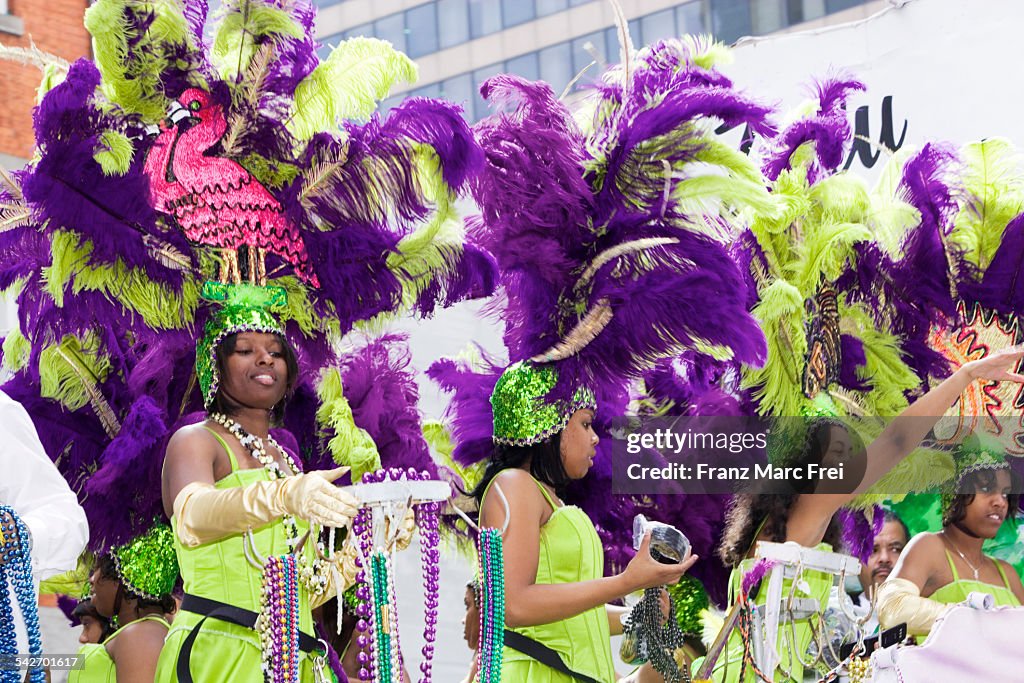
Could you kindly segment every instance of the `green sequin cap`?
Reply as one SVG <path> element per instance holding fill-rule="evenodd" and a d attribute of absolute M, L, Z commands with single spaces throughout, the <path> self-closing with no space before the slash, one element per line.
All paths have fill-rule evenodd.
<path fill-rule="evenodd" d="M 975 433 L 965 438 L 957 447 L 953 454 L 954 466 L 954 476 L 951 482 L 943 488 L 942 497 L 943 509 L 948 509 L 956 495 L 963 493 L 960 488 L 964 479 L 972 473 L 984 470 L 991 470 L 1008 469 L 1009 465 L 1006 459 L 1006 449 L 993 435 Z"/>
<path fill-rule="evenodd" d="M 564 429 L 570 417 L 575 411 L 583 409 L 596 409 L 596 399 L 591 391 L 583 387 L 577 389 L 571 403 L 561 400 L 549 402 L 544 399 L 558 381 L 558 370 L 551 364 L 539 365 L 528 362 L 518 362 L 508 366 L 497 382 L 490 398 L 493 414 L 493 441 L 499 444 L 525 446 L 541 442 Z"/>
<path fill-rule="evenodd" d="M 249 285 L 227 285 L 208 281 L 204 286 L 202 295 L 207 300 L 225 302 L 205 325 L 205 334 L 197 346 L 196 369 L 205 408 L 210 407 L 219 387 L 219 376 L 216 360 L 216 348 L 226 337 L 241 332 L 254 332 L 273 333 L 285 336 L 284 327 L 270 311 L 274 308 L 284 306 L 286 299 L 285 289 L 278 287 L 260 287 Z"/>
<path fill-rule="evenodd" d="M 173 543 L 173 532 L 168 524 L 158 523 L 148 531 L 126 544 L 112 549 L 111 554 L 119 577 L 123 585 L 131 592 L 146 599 L 155 601 L 171 593 L 179 575 L 179 567 Z"/>

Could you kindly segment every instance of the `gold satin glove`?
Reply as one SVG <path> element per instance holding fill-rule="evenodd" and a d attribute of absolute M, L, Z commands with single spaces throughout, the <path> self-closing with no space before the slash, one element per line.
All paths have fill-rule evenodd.
<path fill-rule="evenodd" d="M 879 623 L 883 629 L 890 628 L 901 623 L 907 623 L 907 635 L 925 635 L 930 631 L 935 621 L 950 606 L 931 599 L 921 597 L 919 587 L 907 579 L 889 578 L 878 587 L 877 608 Z"/>
<path fill-rule="evenodd" d="M 345 541 L 341 549 L 324 561 L 323 569 L 325 570 L 328 581 L 325 592 L 317 596 L 312 596 L 311 607 L 315 608 L 324 603 L 332 597 L 340 595 L 355 583 L 359 569 L 354 562 L 358 553 L 356 545 L 360 540 L 351 534 Z"/>
<path fill-rule="evenodd" d="M 408 508 L 395 537 L 394 550 L 398 552 L 405 550 L 411 543 L 416 531 L 415 512 L 413 508 Z"/>
<path fill-rule="evenodd" d="M 316 524 L 340 527 L 347 526 L 358 510 L 359 503 L 350 493 L 330 483 L 349 470 L 344 468 L 312 472 L 270 481 L 256 482 L 247 486 L 218 489 L 209 483 L 193 482 L 184 487 L 175 498 L 173 509 L 178 537 L 185 546 L 193 547 L 262 526 L 288 513 Z"/>

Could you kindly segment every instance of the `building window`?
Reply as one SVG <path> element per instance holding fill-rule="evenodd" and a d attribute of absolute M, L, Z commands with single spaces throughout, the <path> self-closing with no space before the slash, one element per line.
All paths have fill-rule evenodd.
<path fill-rule="evenodd" d="M 374 33 L 377 38 L 390 42 L 395 49 L 402 52 L 406 52 L 406 40 L 404 18 L 403 14 L 393 14 L 374 21 Z"/>
<path fill-rule="evenodd" d="M 668 9 L 648 15 L 640 19 L 640 39 L 643 45 L 651 45 L 660 40 L 672 38 L 676 37 L 676 23 L 673 9 Z"/>
<path fill-rule="evenodd" d="M 554 90 L 557 98 L 575 75 L 572 70 L 572 57 L 569 43 L 562 43 L 539 51 L 540 73 L 541 79 L 549 83 Z"/>
<path fill-rule="evenodd" d="M 346 30 L 341 34 L 342 39 L 346 40 L 353 37 L 374 37 L 373 24 L 366 23 Z"/>
<path fill-rule="evenodd" d="M 418 88 L 409 93 L 410 97 L 440 98 L 441 90 L 440 84 L 435 82 Z"/>
<path fill-rule="evenodd" d="M 450 101 L 460 105 L 464 108 L 464 114 L 467 120 L 474 121 L 474 107 L 475 101 L 473 84 L 471 74 L 466 73 L 443 81 L 441 85 L 441 96 Z"/>
<path fill-rule="evenodd" d="M 865 3 L 868 0 L 825 0 L 826 13 L 832 13 L 855 7 Z"/>
<path fill-rule="evenodd" d="M 491 113 L 491 107 L 482 97 L 479 91 L 482 84 L 489 78 L 502 72 L 503 69 L 501 64 L 495 64 L 475 70 L 472 74 L 474 103 L 474 106 L 476 118 L 483 118 Z"/>
<path fill-rule="evenodd" d="M 592 81 L 597 78 L 601 70 L 602 63 L 605 59 L 604 32 L 600 31 L 577 38 L 571 41 L 572 61 L 572 77 L 579 75 L 586 68 L 587 70 L 580 79 L 584 81 Z M 588 66 L 595 62 L 594 66 Z"/>
<path fill-rule="evenodd" d="M 536 18 L 534 0 L 502 0 L 502 23 L 505 28 L 515 26 L 532 20 Z"/>
<path fill-rule="evenodd" d="M 338 4 L 345 0 L 314 0 L 314 4 L 319 8 L 323 8 Z M 6 0 L 0 0 L 0 9 L 4 9 L 3 8 L 6 3 Z"/>
<path fill-rule="evenodd" d="M 467 42 L 470 36 L 469 27 L 469 12 L 466 0 L 441 0 L 437 3 L 438 21 L 440 40 L 440 45 L 442 49 Z"/>
<path fill-rule="evenodd" d="M 751 35 L 751 13 L 750 0 L 711 0 L 712 31 L 716 38 L 727 44 L 732 43 L 742 36 Z"/>
<path fill-rule="evenodd" d="M 789 23 L 792 24 L 817 19 L 825 15 L 826 11 L 825 0 L 789 0 Z"/>
<path fill-rule="evenodd" d="M 544 16 L 568 9 L 568 0 L 536 0 L 536 12 L 538 16 Z"/>
<path fill-rule="evenodd" d="M 677 32 L 680 36 L 685 34 L 696 35 L 706 32 L 701 4 L 698 0 L 698 2 L 691 2 L 687 4 L 676 8 L 676 14 Z"/>
<path fill-rule="evenodd" d="M 533 52 L 510 59 L 506 63 L 506 71 L 529 80 L 537 80 L 540 75 L 538 57 L 537 52 Z"/>
<path fill-rule="evenodd" d="M 469 0 L 470 27 L 472 39 L 479 38 L 500 31 L 502 27 L 500 0 Z"/>
<path fill-rule="evenodd" d="M 429 3 L 409 10 L 405 13 L 406 38 L 408 54 L 411 58 L 415 58 L 439 51 L 437 16 L 437 7 L 435 3 Z"/>

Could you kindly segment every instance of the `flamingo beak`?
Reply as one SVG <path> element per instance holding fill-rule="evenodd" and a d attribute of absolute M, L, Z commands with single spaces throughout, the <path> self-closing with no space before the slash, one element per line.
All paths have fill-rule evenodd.
<path fill-rule="evenodd" d="M 191 112 L 177 101 L 174 101 L 169 108 L 167 116 L 164 120 L 167 128 L 176 126 L 182 121 L 191 117 Z"/>

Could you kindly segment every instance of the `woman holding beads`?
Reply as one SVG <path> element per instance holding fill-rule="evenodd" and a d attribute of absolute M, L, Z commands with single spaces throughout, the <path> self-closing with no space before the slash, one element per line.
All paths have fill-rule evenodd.
<path fill-rule="evenodd" d="M 484 655 L 485 660 L 500 655 L 502 680 L 567 683 L 575 678 L 536 659 L 536 645 L 558 657 L 566 669 L 602 683 L 618 680 L 613 668 L 610 635 L 621 634 L 623 609 L 606 604 L 638 590 L 675 583 L 698 558 L 694 555 L 677 564 L 660 564 L 649 553 L 650 534 L 626 569 L 616 576 L 604 577 L 603 549 L 592 522 L 581 509 L 562 503 L 565 486 L 572 480 L 584 478 L 592 465 L 598 438 L 592 426 L 596 405 L 590 392 L 580 388 L 570 406 L 564 401 L 549 402 L 544 399 L 558 379 L 555 366 L 517 363 L 507 368 L 496 384 L 492 397 L 495 451 L 473 495 L 480 501 L 480 527 L 503 530 L 505 624 L 484 624 L 480 635 L 482 651 L 506 626 L 520 645 Z M 625 680 L 658 681 L 662 678 L 647 664 Z M 483 681 L 491 661 L 480 661 L 480 676 Z"/>
<path fill-rule="evenodd" d="M 186 595 L 160 658 L 157 681 L 191 681 L 258 680 L 265 674 L 275 680 L 312 681 L 325 674 L 323 658 L 313 634 L 312 608 L 346 586 L 333 585 L 334 571 L 325 571 L 312 543 L 303 543 L 311 523 L 334 527 L 346 527 L 358 510 L 355 498 L 332 484 L 346 469 L 302 473 L 296 460 L 269 435 L 272 424 L 281 419 L 287 395 L 296 380 L 297 362 L 278 321 L 264 308 L 226 305 L 213 317 L 197 350 L 197 371 L 208 415 L 205 421 L 178 430 L 168 443 L 163 473 L 163 503 L 176 533 L 174 538 Z M 287 652 L 296 670 L 273 665 L 282 654 L 273 634 L 254 631 L 265 589 L 262 558 L 289 558 L 298 579 L 297 590 L 288 591 L 288 609 L 298 617 L 299 656 Z M 346 585 L 353 581 L 342 566 L 341 579 Z"/>

